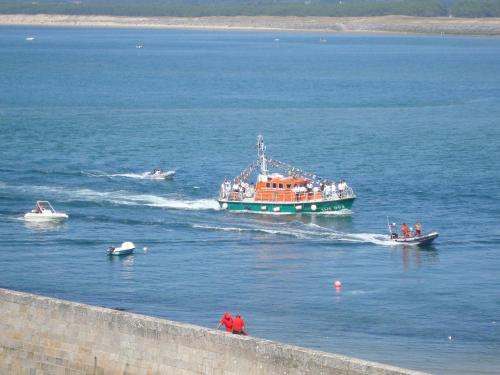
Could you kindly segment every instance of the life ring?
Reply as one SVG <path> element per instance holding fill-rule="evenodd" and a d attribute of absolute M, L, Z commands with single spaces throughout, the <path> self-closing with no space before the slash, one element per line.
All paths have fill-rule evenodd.
<path fill-rule="evenodd" d="M 311 208 L 312 211 L 316 211 L 317 209 L 317 207 L 314 203 L 313 205 L 312 203 Z"/>
<path fill-rule="evenodd" d="M 228 208 L 228 204 L 227 203 L 223 203 L 222 206 L 223 209 L 227 209 Z"/>

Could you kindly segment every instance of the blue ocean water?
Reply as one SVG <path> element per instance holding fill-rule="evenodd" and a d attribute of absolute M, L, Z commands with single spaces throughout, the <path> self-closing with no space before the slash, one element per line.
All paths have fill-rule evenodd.
<path fill-rule="evenodd" d="M 498 38 L 294 34 L 144 30 L 119 30 L 1 27 L 0 32 L 0 286 L 212 327 L 224 311 L 242 313 L 251 335 L 441 374 L 500 374 L 500 154 L 500 43 Z M 221 212 L 215 199 L 220 181 L 236 175 L 256 158 L 255 138 L 262 133 L 271 156 L 338 181 L 344 177 L 359 195 L 350 216 L 264 216 Z M 380 237 L 386 233 L 386 215 L 397 221 L 422 222 L 425 230 L 438 230 L 442 235 L 431 248 L 393 247 Z M 65 224 L 53 226 L 32 225 L 20 220 L 37 199 L 46 199 L 71 216 Z M 104 254 L 108 246 L 131 240 L 139 247 L 134 256 L 111 260 Z M 157 167 L 178 171 L 173 181 L 142 180 L 141 173 Z M 332 286 L 337 279 L 345 286 L 338 292 Z"/>

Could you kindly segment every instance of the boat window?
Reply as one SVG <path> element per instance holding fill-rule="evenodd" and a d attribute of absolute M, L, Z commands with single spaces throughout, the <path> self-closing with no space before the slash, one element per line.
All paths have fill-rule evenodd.
<path fill-rule="evenodd" d="M 289 189 L 291 188 L 291 184 L 286 184 L 286 188 Z"/>
<path fill-rule="evenodd" d="M 271 187 L 276 188 L 276 183 L 273 183 L 273 186 Z"/>
<path fill-rule="evenodd" d="M 279 183 L 279 188 L 282 189 L 283 188 L 283 184 L 281 183 Z"/>
<path fill-rule="evenodd" d="M 271 184 L 268 182 L 267 184 L 266 182 L 266 187 L 269 188 L 270 188 Z"/>

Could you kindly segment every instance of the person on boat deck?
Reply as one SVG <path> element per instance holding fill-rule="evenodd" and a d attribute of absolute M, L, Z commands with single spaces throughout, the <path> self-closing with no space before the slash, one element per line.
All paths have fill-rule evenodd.
<path fill-rule="evenodd" d="M 331 195 L 333 196 L 335 195 L 337 190 L 335 182 L 333 181 L 330 186 L 331 191 Z"/>
<path fill-rule="evenodd" d="M 421 224 L 420 223 L 416 223 L 415 226 L 415 235 L 417 236 L 421 236 L 422 232 Z"/>
<path fill-rule="evenodd" d="M 344 189 L 344 180 L 341 179 L 337 187 L 337 190 L 339 197 L 342 197 Z"/>
<path fill-rule="evenodd" d="M 409 236 L 409 229 L 406 223 L 403 223 L 401 229 L 402 233 L 404 238 L 408 238 Z"/>
<path fill-rule="evenodd" d="M 225 331 L 228 332 L 232 332 L 233 330 L 233 319 L 231 315 L 227 312 L 224 312 L 223 316 L 222 316 L 216 329 L 219 329 L 223 324 L 225 327 Z"/>
<path fill-rule="evenodd" d="M 238 192 L 240 191 L 240 187 L 238 181 L 235 181 L 233 184 L 232 189 L 234 192 Z"/>
<path fill-rule="evenodd" d="M 396 225 L 395 223 L 391 223 L 389 226 L 390 234 L 391 239 L 398 238 L 398 235 L 396 229 Z"/>
<path fill-rule="evenodd" d="M 229 193 L 231 189 L 231 185 L 230 181 L 225 178 L 224 183 L 224 185 L 226 193 Z"/>
<path fill-rule="evenodd" d="M 248 335 L 245 328 L 245 323 L 240 314 L 237 314 L 233 321 L 233 328 L 232 332 L 233 334 Z"/>
<path fill-rule="evenodd" d="M 331 187 L 330 185 L 326 185 L 324 188 L 323 192 L 326 197 L 329 197 L 331 194 Z"/>

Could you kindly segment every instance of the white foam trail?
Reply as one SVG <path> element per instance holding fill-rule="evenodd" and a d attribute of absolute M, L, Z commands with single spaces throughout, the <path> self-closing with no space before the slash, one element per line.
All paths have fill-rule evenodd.
<path fill-rule="evenodd" d="M 397 245 L 395 242 L 390 240 L 387 236 L 379 234 L 363 233 L 349 233 L 337 232 L 330 229 L 313 224 L 307 224 L 305 225 L 316 229 L 312 230 L 305 230 L 294 228 L 285 228 L 273 229 L 257 227 L 244 228 L 238 227 L 227 227 L 196 224 L 191 227 L 196 228 L 210 230 L 245 232 L 257 232 L 278 235 L 284 235 L 302 239 L 324 241 L 343 241 L 359 243 L 372 243 L 376 245 L 387 246 L 393 246 Z"/>
<path fill-rule="evenodd" d="M 142 205 L 154 207 L 187 210 L 219 210 L 219 205 L 217 201 L 213 199 L 201 199 L 195 200 L 175 199 L 152 195 L 136 194 L 131 194 L 124 191 L 106 192 L 99 192 L 88 189 L 84 189 L 75 191 L 75 196 L 95 201 L 103 201 L 125 205 Z"/>
<path fill-rule="evenodd" d="M 316 215 L 324 215 L 343 216 L 351 216 L 353 212 L 349 209 L 341 209 L 343 210 L 333 211 L 323 211 L 315 213 L 313 214 Z"/>
<path fill-rule="evenodd" d="M 307 239 L 308 237 L 303 235 L 300 231 L 288 230 L 276 230 L 260 228 L 248 228 L 226 227 L 215 226 L 205 225 L 201 225 L 195 224 L 191 227 L 196 228 L 210 230 L 225 231 L 248 232 L 256 232 L 277 235 L 283 235 L 292 236 L 301 239 Z"/>
<path fill-rule="evenodd" d="M 391 241 L 387 235 L 376 234 L 370 233 L 353 233 L 351 234 L 346 234 L 344 238 L 339 238 L 340 241 L 345 241 L 365 243 L 372 243 L 376 245 L 387 246 L 396 246 L 397 244 L 395 241 Z"/>
<path fill-rule="evenodd" d="M 151 171 L 147 171 L 142 173 L 119 173 L 109 174 L 102 172 L 95 172 L 97 173 L 89 172 L 82 172 L 85 174 L 92 177 L 108 177 L 106 178 L 120 177 L 136 179 L 165 179 L 165 176 L 158 177 L 160 176 L 151 175 Z M 167 173 L 167 178 L 175 175 L 175 170 L 165 171 L 166 175 Z"/>
<path fill-rule="evenodd" d="M 101 192 L 89 189 L 68 190 L 62 187 L 32 186 L 21 186 L 20 188 L 32 191 L 36 191 L 43 194 L 54 193 L 63 198 L 59 200 L 71 201 L 82 200 L 96 202 L 106 202 L 121 205 L 141 205 L 154 207 L 175 209 L 184 210 L 219 210 L 219 203 L 214 199 L 198 199 L 194 200 L 184 199 L 170 198 L 152 195 L 140 194 L 132 194 L 126 191 Z"/>

